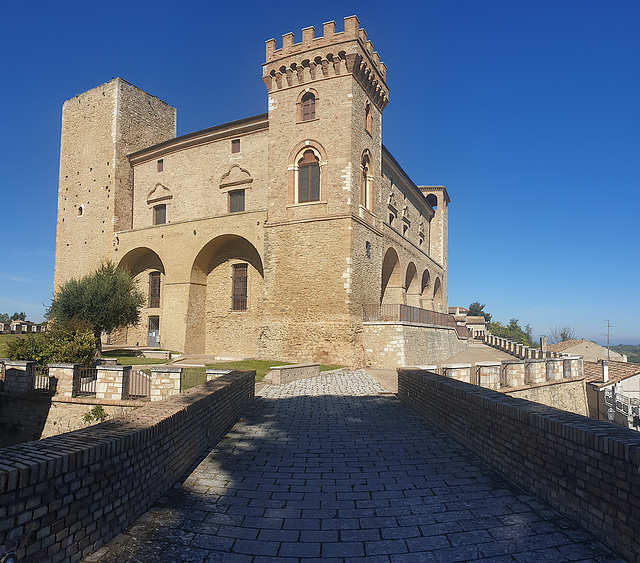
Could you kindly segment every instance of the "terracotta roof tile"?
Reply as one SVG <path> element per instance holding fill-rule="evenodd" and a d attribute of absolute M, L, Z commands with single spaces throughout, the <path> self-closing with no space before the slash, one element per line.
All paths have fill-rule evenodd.
<path fill-rule="evenodd" d="M 640 374 L 640 364 L 636 364 L 625 362 L 609 361 L 609 380 L 606 384 L 602 380 L 602 361 L 595 362 L 583 361 L 583 368 L 585 381 L 598 386 L 602 386 L 625 379 L 634 375 Z"/>

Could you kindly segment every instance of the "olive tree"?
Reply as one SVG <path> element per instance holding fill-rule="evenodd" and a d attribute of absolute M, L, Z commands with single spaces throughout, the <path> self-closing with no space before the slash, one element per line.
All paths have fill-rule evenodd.
<path fill-rule="evenodd" d="M 92 274 L 79 279 L 70 279 L 59 287 L 47 312 L 47 318 L 61 322 L 73 320 L 88 322 L 92 327 L 98 353 L 101 353 L 101 332 L 110 332 L 118 328 L 139 324 L 140 314 L 145 298 L 132 275 L 127 270 L 117 268 L 111 261 L 106 261 Z"/>

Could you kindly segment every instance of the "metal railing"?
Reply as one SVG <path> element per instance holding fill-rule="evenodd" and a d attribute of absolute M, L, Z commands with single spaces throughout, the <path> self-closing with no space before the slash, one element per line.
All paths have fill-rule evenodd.
<path fill-rule="evenodd" d="M 462 338 L 468 338 L 469 330 L 466 326 L 461 326 L 457 325 L 452 315 L 401 304 L 375 305 L 363 305 L 363 321 L 368 322 L 407 322 L 417 324 L 429 325 L 441 327 L 454 328 L 458 336 Z"/>
<path fill-rule="evenodd" d="M 96 397 L 97 368 L 91 367 L 93 368 L 80 368 L 77 372 L 75 379 L 74 377 L 73 395 L 77 397 Z"/>
<path fill-rule="evenodd" d="M 150 370 L 133 367 L 124 377 L 123 384 L 123 399 L 146 400 L 150 400 L 151 382 Z"/>
<path fill-rule="evenodd" d="M 32 367 L 33 385 L 33 390 L 39 392 L 48 393 L 52 390 L 51 387 L 51 379 L 49 376 L 49 370 L 48 366 L 35 365 Z"/>

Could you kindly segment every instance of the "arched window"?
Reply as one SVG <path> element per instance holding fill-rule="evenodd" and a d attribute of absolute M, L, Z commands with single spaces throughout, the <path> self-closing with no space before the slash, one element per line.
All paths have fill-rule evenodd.
<path fill-rule="evenodd" d="M 362 160 L 361 194 L 360 200 L 363 207 L 370 209 L 371 202 L 370 183 L 370 161 L 368 155 L 365 154 Z"/>
<path fill-rule="evenodd" d="M 302 121 L 307 121 L 315 119 L 315 95 L 311 92 L 306 92 L 302 98 Z"/>
<path fill-rule="evenodd" d="M 298 203 L 317 201 L 320 199 L 320 171 L 319 160 L 312 149 L 304 151 L 302 158 L 298 160 Z"/>
<path fill-rule="evenodd" d="M 372 133 L 372 122 L 373 118 L 371 105 L 368 101 L 365 106 L 365 128 L 367 132 Z"/>

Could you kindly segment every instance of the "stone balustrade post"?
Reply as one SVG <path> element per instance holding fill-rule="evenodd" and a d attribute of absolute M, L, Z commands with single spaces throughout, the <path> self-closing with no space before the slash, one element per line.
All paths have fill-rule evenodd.
<path fill-rule="evenodd" d="M 450 378 L 468 383 L 471 383 L 471 364 L 461 364 L 458 363 L 454 364 L 444 364 L 441 366 L 443 371 L 443 375 Z"/>
<path fill-rule="evenodd" d="M 181 392 L 182 367 L 158 366 L 151 366 L 150 397 L 151 401 L 159 401 Z"/>
<path fill-rule="evenodd" d="M 546 379 L 546 365 L 544 360 L 540 359 L 532 359 L 525 362 L 525 384 L 534 384 L 543 383 Z"/>
<path fill-rule="evenodd" d="M 525 385 L 525 361 L 502 361 L 502 368 L 504 371 L 504 382 L 507 387 L 520 387 Z"/>
<path fill-rule="evenodd" d="M 501 366 L 500 362 L 492 362 L 489 361 L 485 362 L 476 362 L 475 366 L 476 368 L 478 384 L 482 387 L 497 390 L 500 388 L 500 372 Z"/>
<path fill-rule="evenodd" d="M 230 372 L 234 370 L 226 369 L 207 368 L 206 371 L 206 380 L 209 381 L 230 373 Z"/>
<path fill-rule="evenodd" d="M 563 360 L 558 358 L 551 358 L 546 360 L 546 379 L 549 381 L 554 381 L 558 380 L 563 379 Z"/>
<path fill-rule="evenodd" d="M 81 364 L 55 363 L 48 364 L 50 378 L 53 377 L 57 380 L 55 395 L 69 398 L 73 397 L 74 382 L 75 378 L 79 377 L 79 371 L 82 366 Z"/>
<path fill-rule="evenodd" d="M 34 377 L 33 370 L 35 365 L 35 361 L 16 361 L 8 360 L 4 362 L 5 364 L 5 380 L 4 391 L 10 393 L 27 393 L 32 391 L 34 387 Z"/>
<path fill-rule="evenodd" d="M 120 400 L 124 398 L 125 391 L 124 386 L 124 380 L 129 378 L 131 371 L 131 366 L 113 365 L 100 365 L 95 369 L 97 370 L 96 387 L 96 398 L 101 399 L 111 399 Z"/>

